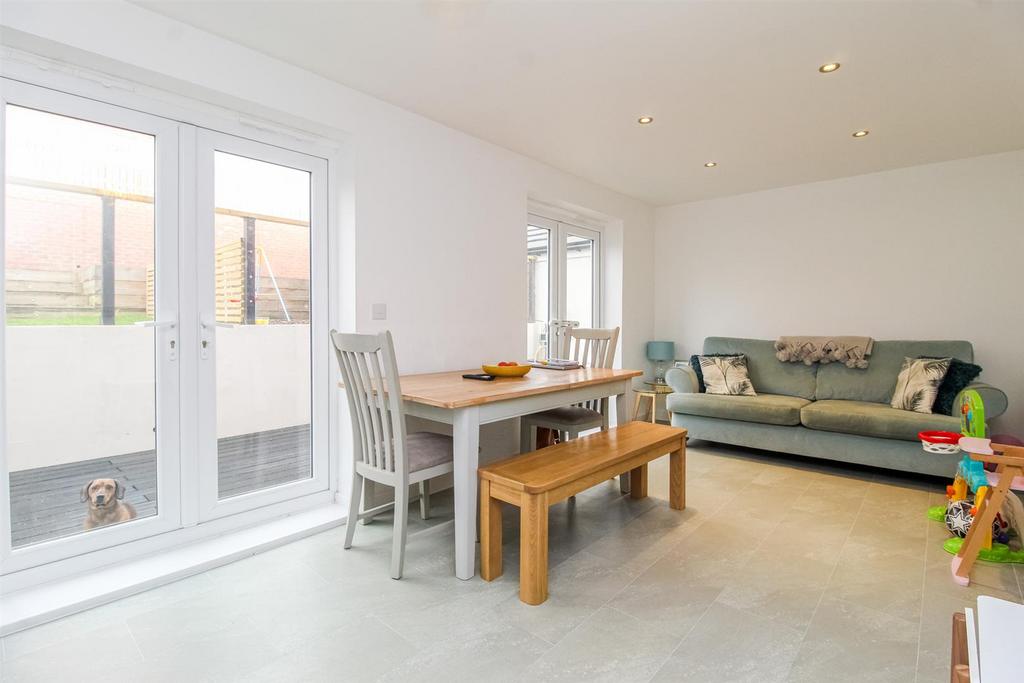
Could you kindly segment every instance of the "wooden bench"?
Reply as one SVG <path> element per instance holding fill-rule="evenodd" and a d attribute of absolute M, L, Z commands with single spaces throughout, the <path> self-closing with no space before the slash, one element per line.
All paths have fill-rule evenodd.
<path fill-rule="evenodd" d="M 520 600 L 533 605 L 542 604 L 548 597 L 548 507 L 615 476 L 630 472 L 631 497 L 637 499 L 647 496 L 647 463 L 670 453 L 670 507 L 681 511 L 685 506 L 685 452 L 686 430 L 659 424 L 632 422 L 623 426 L 500 461 L 479 469 L 480 483 L 480 518 L 481 577 L 489 582 L 502 575 L 502 524 L 501 501 L 520 507 Z"/>

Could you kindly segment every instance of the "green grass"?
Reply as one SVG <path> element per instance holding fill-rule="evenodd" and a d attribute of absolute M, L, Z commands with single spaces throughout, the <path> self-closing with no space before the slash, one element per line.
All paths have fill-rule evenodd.
<path fill-rule="evenodd" d="M 18 317 L 8 316 L 6 322 L 8 326 L 65 326 L 102 325 L 100 312 L 95 313 L 49 313 L 31 317 Z M 120 325 L 131 325 L 137 322 L 152 319 L 143 312 L 118 312 L 115 316 L 115 324 Z"/>

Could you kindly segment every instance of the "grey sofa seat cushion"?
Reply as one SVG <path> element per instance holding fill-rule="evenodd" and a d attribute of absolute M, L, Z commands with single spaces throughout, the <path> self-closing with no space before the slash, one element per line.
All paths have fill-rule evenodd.
<path fill-rule="evenodd" d="M 453 440 L 451 436 L 427 432 L 420 432 L 406 435 L 406 456 L 408 460 L 410 473 L 430 468 L 453 459 Z"/>
<path fill-rule="evenodd" d="M 801 363 L 783 363 L 775 357 L 774 341 L 725 337 L 709 337 L 704 340 L 703 350 L 704 354 L 745 354 L 747 362 L 748 375 L 755 391 L 759 394 L 763 393 L 790 396 L 813 400 L 815 396 L 817 365 L 807 366 Z"/>
<path fill-rule="evenodd" d="M 814 397 L 818 400 L 847 400 L 889 404 L 905 357 L 955 358 L 968 363 L 973 362 L 973 347 L 969 341 L 936 341 L 891 340 L 887 341 L 875 341 L 867 369 L 851 369 L 837 363 L 832 363 L 819 367 L 816 378 L 816 387 Z"/>
<path fill-rule="evenodd" d="M 767 394 L 759 394 L 755 396 L 738 396 L 702 394 L 673 393 L 666 398 L 666 407 L 670 412 L 700 416 L 776 425 L 793 426 L 800 425 L 800 409 L 809 404 L 809 400 L 791 396 Z"/>
<path fill-rule="evenodd" d="M 844 400 L 820 400 L 803 407 L 800 413 L 801 424 L 813 430 L 836 432 L 855 435 L 914 441 L 918 440 L 918 432 L 929 430 L 960 431 L 960 418 L 936 414 L 925 414 L 892 408 L 887 405 L 871 402 Z"/>

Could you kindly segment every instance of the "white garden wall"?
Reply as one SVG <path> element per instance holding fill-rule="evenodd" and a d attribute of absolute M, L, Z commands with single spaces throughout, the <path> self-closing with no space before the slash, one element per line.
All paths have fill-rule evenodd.
<path fill-rule="evenodd" d="M 153 329 L 130 326 L 14 326 L 7 329 L 8 359 L 8 460 L 10 471 L 15 471 L 154 449 L 155 403 Z M 218 436 L 226 437 L 309 423 L 310 418 L 308 353 L 309 325 L 282 325 L 278 326 L 244 326 L 218 330 L 217 374 L 219 391 L 217 407 Z"/>

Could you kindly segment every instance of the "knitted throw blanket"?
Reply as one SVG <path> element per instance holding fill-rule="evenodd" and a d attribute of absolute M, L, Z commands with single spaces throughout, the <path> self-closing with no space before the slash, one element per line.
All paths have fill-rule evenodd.
<path fill-rule="evenodd" d="M 775 343 L 776 355 L 779 360 L 785 362 L 801 362 L 805 364 L 839 362 L 850 368 L 868 368 L 868 359 L 873 347 L 873 339 L 869 337 L 845 336 L 830 337 L 826 336 L 780 336 Z"/>

